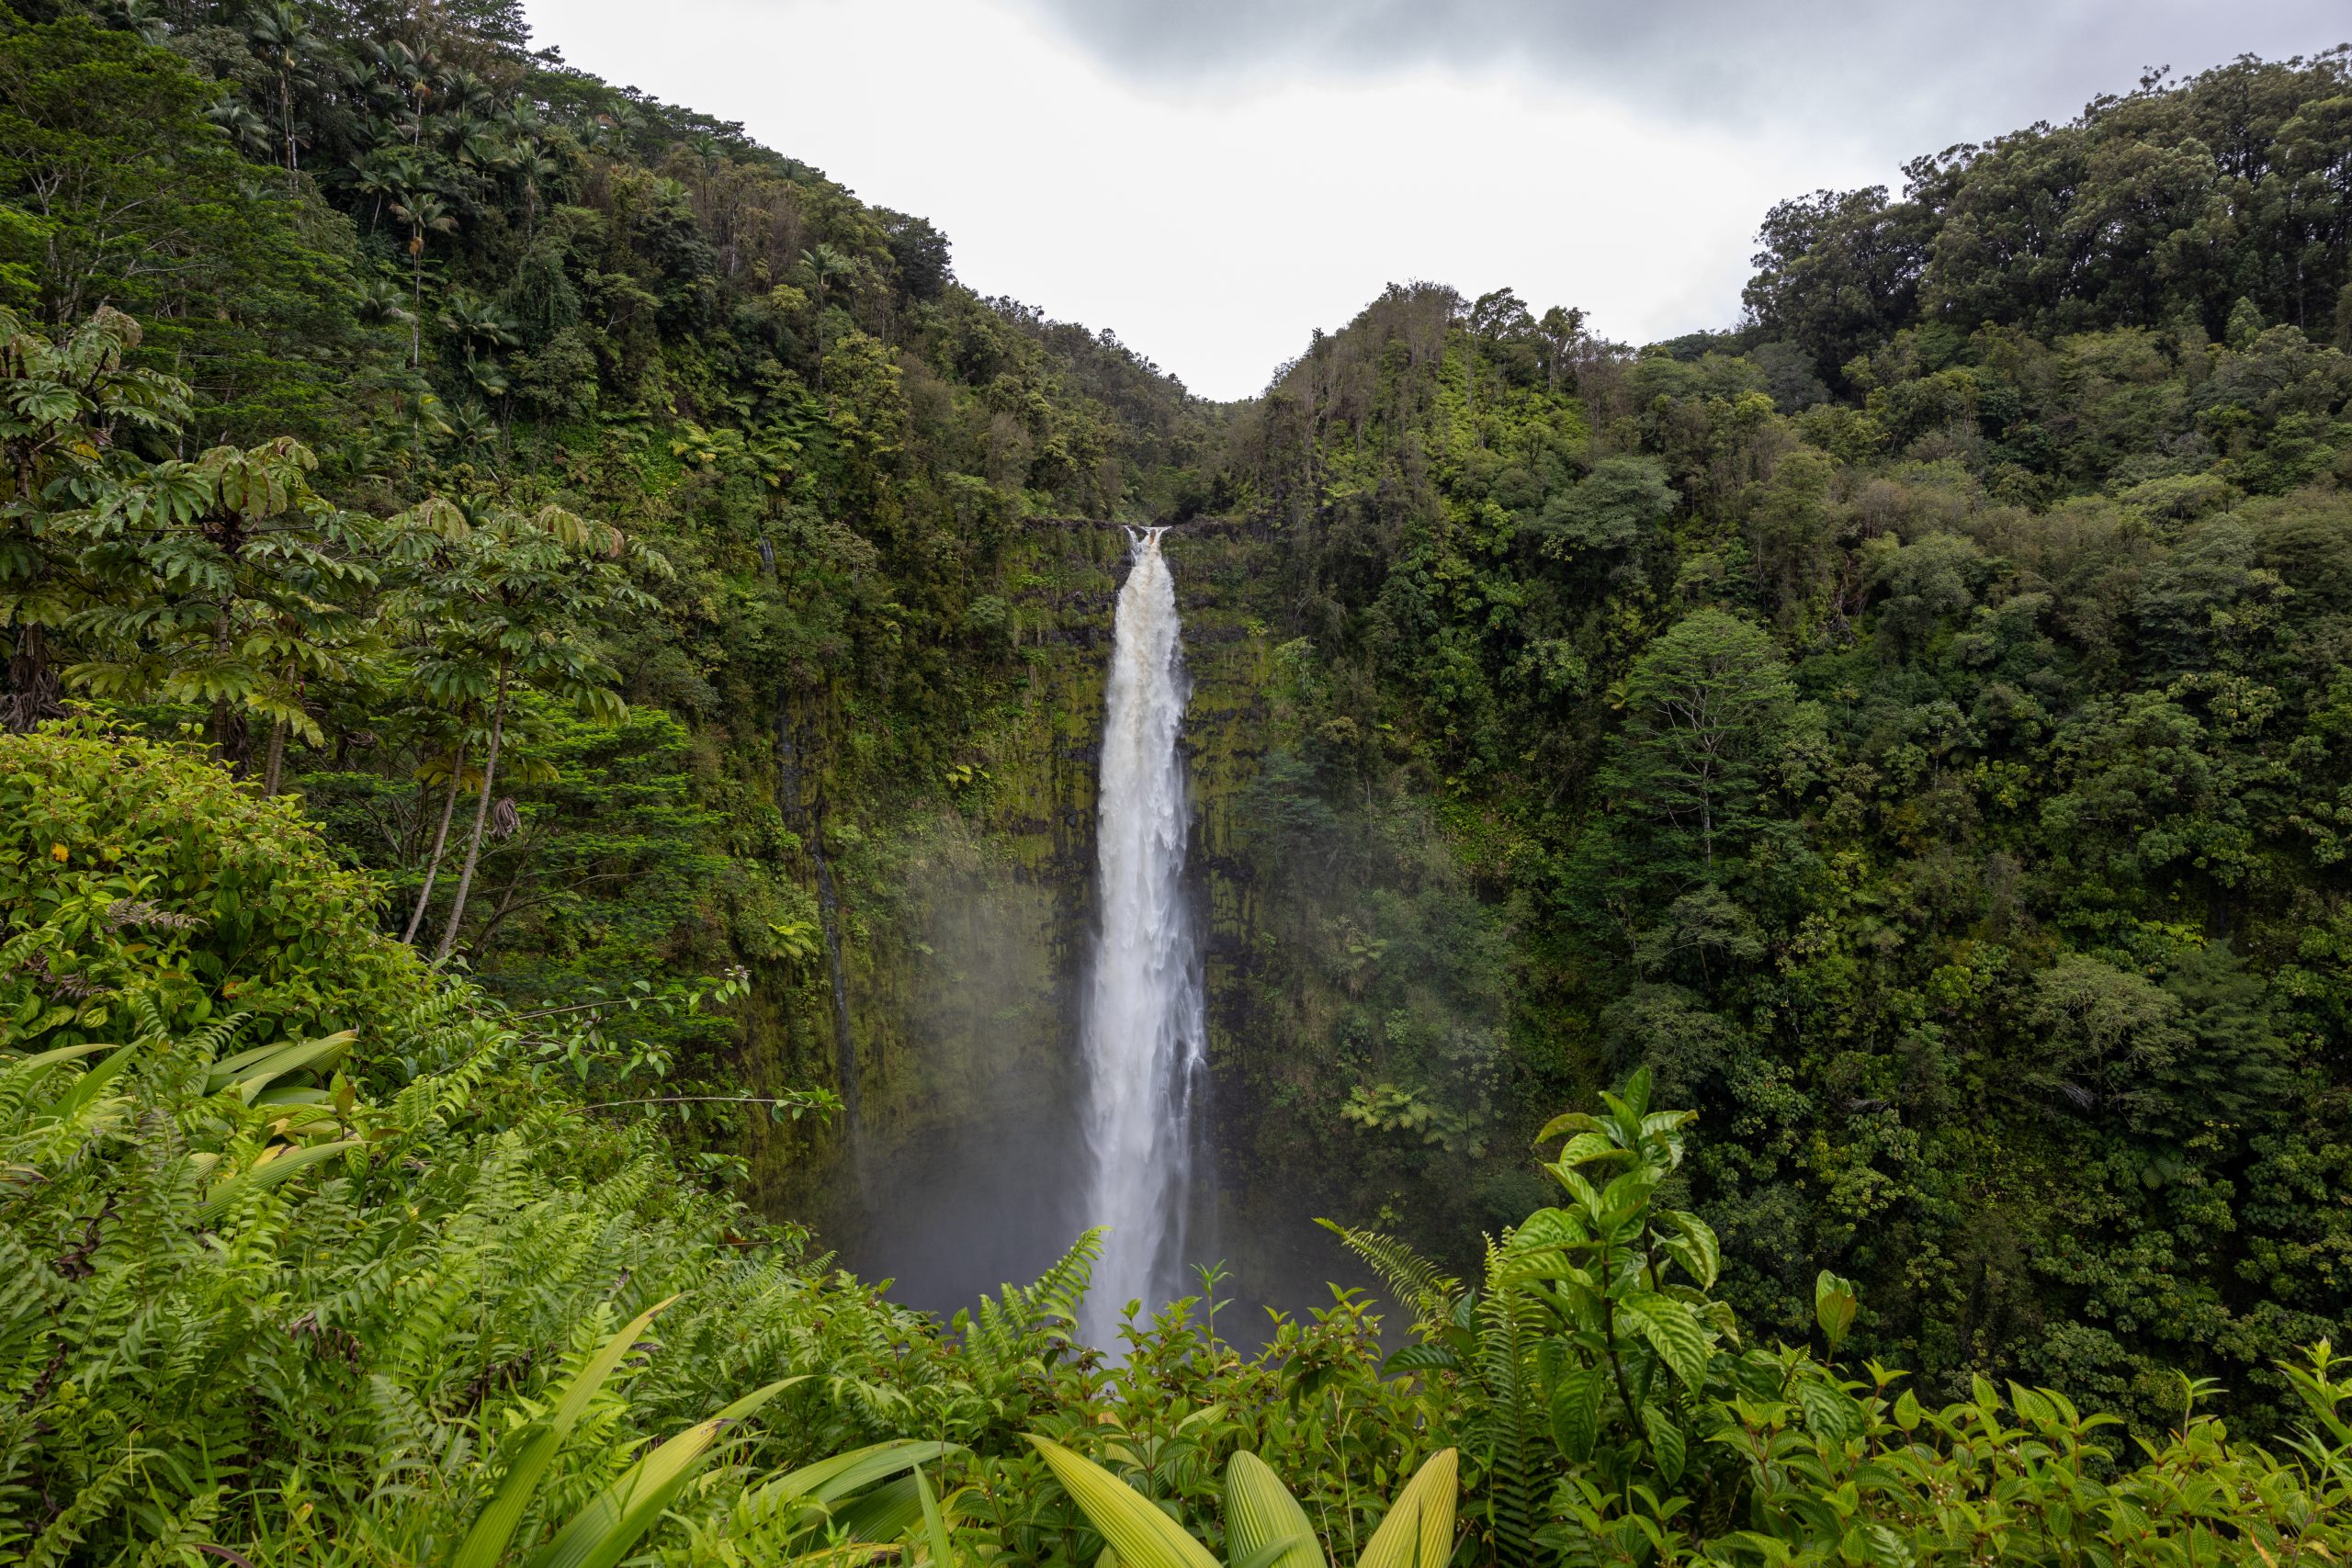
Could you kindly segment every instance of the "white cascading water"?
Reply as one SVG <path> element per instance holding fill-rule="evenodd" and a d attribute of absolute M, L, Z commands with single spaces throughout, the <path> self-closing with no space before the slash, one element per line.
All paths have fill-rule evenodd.
<path fill-rule="evenodd" d="M 1140 1299 L 1148 1314 L 1178 1295 L 1193 1159 L 1194 1102 L 1205 1071 L 1204 1012 L 1200 963 L 1182 883 L 1190 813 L 1179 738 L 1190 684 L 1183 660 L 1174 589 L 1157 528 L 1133 532 L 1132 570 L 1117 601 L 1099 780 L 1098 878 L 1099 928 L 1080 1041 L 1088 1077 L 1084 1124 L 1091 1169 L 1085 1223 L 1111 1227 L 1081 1316 L 1085 1340 L 1113 1349 L 1125 1303 Z"/>

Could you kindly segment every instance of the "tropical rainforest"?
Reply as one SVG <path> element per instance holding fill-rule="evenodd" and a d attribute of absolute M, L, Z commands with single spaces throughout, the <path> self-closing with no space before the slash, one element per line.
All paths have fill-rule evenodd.
<path fill-rule="evenodd" d="M 1739 321 L 1641 347 L 1600 339 L 1578 308 L 1402 280 L 1234 405 L 1204 402 L 1117 338 L 962 286 L 946 236 L 710 118 L 605 84 L 532 42 L 514 0 L 9 0 L 0 39 L 0 1554 L 32 1564 L 838 1564 L 2331 1563 L 2351 1551 L 2352 999 L 2352 54 L 2154 74 L 2072 119 L 1918 159 L 1893 186 L 1796 197 L 1765 213 Z M 1123 525 L 1164 524 L 1185 614 L 1222 1247 L 1187 1301 L 1137 1305 L 1115 1353 L 1076 1333 L 1099 1238 L 1049 1192 L 1091 868 L 1092 750 Z M 1015 1208 L 1034 1221 L 984 1260 L 950 1257 Z"/>

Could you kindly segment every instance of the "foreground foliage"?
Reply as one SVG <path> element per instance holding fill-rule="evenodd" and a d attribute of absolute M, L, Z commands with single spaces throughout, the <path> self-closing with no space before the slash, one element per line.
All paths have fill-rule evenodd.
<path fill-rule="evenodd" d="M 1544 1169 L 1565 1196 L 1492 1244 L 1479 1286 L 1465 1289 L 1389 1238 L 1351 1231 L 1344 1236 L 1418 1310 L 1419 1340 L 1387 1364 L 1440 1379 L 1456 1392 L 1489 1547 L 1503 1562 L 2332 1562 L 2352 1539 L 2351 1371 L 2324 1341 L 2286 1372 L 2302 1413 L 2285 1461 L 2229 1439 L 2222 1422 L 2196 1409 L 2202 1390 L 2184 1382 L 2178 1425 L 2163 1438 L 2126 1439 L 2119 1416 L 2084 1414 L 2060 1393 L 1977 1380 L 1968 1401 L 1936 1409 L 1918 1399 L 1906 1373 L 1871 1361 L 1854 1371 L 1835 1359 L 1860 1310 L 1850 1285 L 1824 1270 L 1816 1280 L 1814 1318 L 1830 1357 L 1753 1339 L 1712 1292 L 1718 1244 L 1702 1220 L 1656 1203 L 1682 1162 L 1689 1112 L 1650 1111 L 1645 1070 L 1598 1114 L 1563 1115 L 1544 1134 L 1567 1139 Z"/>
<path fill-rule="evenodd" d="M 2322 1562 L 2352 1548 L 2352 1382 L 2324 1345 L 2287 1373 L 2306 1416 L 2277 1454 L 2233 1441 L 2189 1389 L 2179 1427 L 2128 1452 L 2113 1418 L 2016 1385 L 1934 1411 L 1873 1362 L 1856 1379 L 1837 1362 L 1754 1338 L 1713 1294 L 1719 1250 L 1705 1222 L 1657 1201 L 1679 1179 L 1689 1113 L 1650 1111 L 1648 1077 L 1550 1130 L 1567 1141 L 1544 1169 L 1562 1195 L 1492 1244 L 1479 1285 L 1464 1289 L 1385 1238 L 1351 1234 L 1419 1317 L 1419 1342 L 1384 1359 L 1367 1305 L 1348 1294 L 1246 1355 L 1216 1336 L 1213 1298 L 1136 1325 L 1115 1368 L 1072 1340 L 1095 1237 L 1037 1283 L 980 1301 L 952 1330 L 888 1303 L 691 1180 L 643 1124 L 571 1102 L 508 1019 L 349 917 L 361 883 L 326 862 L 313 829 L 202 756 L 76 724 L 0 739 L 6 1034 L 0 1048 L 0 1508 L 9 1549 L 40 1564 L 178 1560 L 218 1548 L 258 1562 L 611 1563 L 647 1547 L 673 1562 L 736 1565 L 818 1552 L 1085 1564 L 1109 1545 L 1130 1563 L 1751 1562 Z M 1852 1292 L 1824 1274 L 1815 1317 L 1833 1355 L 1857 1320 Z"/>

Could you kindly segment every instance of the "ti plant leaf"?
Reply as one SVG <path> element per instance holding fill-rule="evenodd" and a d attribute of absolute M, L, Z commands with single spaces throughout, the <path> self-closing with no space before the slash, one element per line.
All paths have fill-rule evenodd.
<path fill-rule="evenodd" d="M 216 1221 L 244 1197 L 278 1184 L 299 1172 L 346 1150 L 358 1147 L 363 1140 L 345 1139 L 314 1145 L 270 1158 L 217 1182 L 196 1211 L 196 1220 L 200 1224 Z"/>
<path fill-rule="evenodd" d="M 451 1564 L 451 1568 L 495 1568 L 558 1449 L 571 1431 L 599 1389 L 656 1315 L 677 1299 L 673 1295 L 647 1309 L 605 1341 L 569 1382 L 551 1416 L 528 1427 L 496 1493 L 479 1515 Z"/>
<path fill-rule="evenodd" d="M 1305 1511 L 1271 1467 L 1251 1452 L 1235 1452 L 1227 1468 L 1224 1501 L 1229 1550 L 1234 1568 L 1327 1568 L 1326 1560 Z"/>
<path fill-rule="evenodd" d="M 1453 1553 L 1459 1452 L 1451 1447 L 1430 1456 L 1408 1483 L 1357 1560 L 1356 1568 L 1442 1568 Z"/>
<path fill-rule="evenodd" d="M 1068 1493 L 1117 1555 L 1121 1568 L 1220 1568 L 1213 1555 L 1155 1505 L 1093 1461 L 1046 1438 L 1033 1435 L 1027 1438 Z"/>
<path fill-rule="evenodd" d="M 582 1508 L 553 1539 L 528 1560 L 526 1568 L 614 1568 L 661 1518 L 708 1459 L 718 1439 L 780 1391 L 806 1379 L 796 1377 L 776 1381 L 725 1407 L 717 1415 L 673 1437 L 639 1461 Z"/>

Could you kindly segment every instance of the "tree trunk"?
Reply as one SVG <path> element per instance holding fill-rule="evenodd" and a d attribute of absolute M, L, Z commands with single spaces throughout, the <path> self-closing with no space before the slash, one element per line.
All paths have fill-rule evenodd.
<path fill-rule="evenodd" d="M 264 797 L 274 797 L 278 792 L 283 761 L 286 723 L 281 717 L 272 723 L 265 774 Z"/>
<path fill-rule="evenodd" d="M 45 628 L 38 625 L 20 626 L 8 662 L 6 694 L 0 700 L 0 724 L 12 732 L 28 732 L 42 720 L 61 716 L 63 712 L 62 683 L 46 648 Z"/>
<path fill-rule="evenodd" d="M 406 944 L 414 942 L 426 911 L 445 852 L 457 798 L 460 792 L 467 747 L 461 738 L 454 754 L 451 779 L 428 861 L 427 872 L 417 902 L 401 939 Z"/>
<path fill-rule="evenodd" d="M 212 704 L 211 723 L 213 742 L 217 756 L 225 765 L 230 762 L 228 706 L 225 697 L 217 697 Z M 213 641 L 216 655 L 225 659 L 230 643 L 230 606 L 224 599 L 216 610 Z"/>
<path fill-rule="evenodd" d="M 455 946 L 487 825 L 492 797 L 495 771 L 502 741 L 508 674 L 507 663 L 502 661 L 485 756 L 484 772 L 477 810 L 458 882 L 453 896 L 453 905 L 433 960 L 436 965 L 446 961 Z"/>
<path fill-rule="evenodd" d="M 296 139 L 290 102 L 290 80 L 287 73 L 281 72 L 281 114 L 285 138 L 288 175 L 288 195 L 290 199 L 298 193 Z"/>

